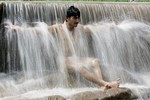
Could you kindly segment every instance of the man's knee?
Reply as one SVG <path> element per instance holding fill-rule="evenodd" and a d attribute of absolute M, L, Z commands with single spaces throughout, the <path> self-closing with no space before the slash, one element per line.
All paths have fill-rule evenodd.
<path fill-rule="evenodd" d="M 79 71 L 82 75 L 86 75 L 87 73 L 87 69 L 83 66 L 82 67 L 81 66 Z"/>
<path fill-rule="evenodd" d="M 99 59 L 96 58 L 92 60 L 92 67 L 100 67 L 100 64 Z"/>
<path fill-rule="evenodd" d="M 71 73 L 73 73 L 75 70 L 73 66 L 71 65 L 67 65 L 66 67 L 68 72 Z"/>

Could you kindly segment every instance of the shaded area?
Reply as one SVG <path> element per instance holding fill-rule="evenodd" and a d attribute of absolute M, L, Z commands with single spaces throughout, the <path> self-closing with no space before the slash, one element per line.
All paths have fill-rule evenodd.
<path fill-rule="evenodd" d="M 4 14 L 5 10 L 5 5 L 6 4 L 2 3 L 0 5 L 0 70 L 1 72 L 5 72 L 7 70 L 6 65 L 7 67 L 7 61 L 6 63 L 7 55 L 6 57 L 7 54 L 6 53 L 7 51 L 6 46 L 7 48 L 6 44 L 7 42 L 5 36 L 5 32 L 4 25 L 2 24 L 4 16 L 5 16 L 5 12 Z"/>

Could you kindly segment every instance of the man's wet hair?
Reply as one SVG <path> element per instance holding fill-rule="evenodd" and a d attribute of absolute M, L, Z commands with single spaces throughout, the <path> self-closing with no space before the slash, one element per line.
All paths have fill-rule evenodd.
<path fill-rule="evenodd" d="M 70 6 L 67 10 L 66 18 L 71 18 L 69 17 L 74 16 L 76 19 L 77 17 L 80 18 L 80 13 L 79 9 L 73 6 Z"/>

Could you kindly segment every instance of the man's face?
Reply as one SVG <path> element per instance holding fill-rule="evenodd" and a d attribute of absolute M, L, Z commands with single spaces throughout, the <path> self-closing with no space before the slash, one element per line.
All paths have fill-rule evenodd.
<path fill-rule="evenodd" d="M 68 18 L 67 21 L 71 27 L 77 27 L 78 24 L 80 20 L 81 19 L 77 16 L 72 16 Z"/>

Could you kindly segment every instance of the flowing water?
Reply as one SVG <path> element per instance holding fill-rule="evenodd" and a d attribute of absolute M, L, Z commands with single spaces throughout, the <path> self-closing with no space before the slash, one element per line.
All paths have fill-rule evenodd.
<path fill-rule="evenodd" d="M 65 48 L 64 42 L 62 38 L 54 37 L 50 31 L 48 31 L 48 26 L 57 23 L 57 25 L 64 22 L 65 16 L 65 11 L 70 5 L 74 5 L 78 7 L 81 11 L 81 22 L 87 29 L 91 30 L 91 38 L 86 37 L 80 27 L 78 31 L 79 36 L 77 41 L 74 41 L 67 31 L 66 34 L 68 41 L 68 47 L 70 48 L 72 56 L 74 57 L 75 61 L 78 61 L 80 57 L 94 57 L 99 59 L 102 67 L 102 72 L 105 80 L 110 81 L 117 79 L 118 77 L 121 78 L 121 87 L 127 87 L 135 90 L 135 92 L 140 94 L 140 89 L 148 89 L 150 86 L 150 80 L 149 82 L 150 72 L 150 26 L 149 22 L 150 20 L 148 16 L 150 13 L 149 8 L 150 8 L 149 4 L 112 4 L 101 4 L 69 3 L 47 3 L 49 4 L 41 3 L 4 3 L 5 11 L 3 11 L 4 16 L 2 20 L 3 24 L 7 24 L 8 26 L 15 25 L 19 26 L 19 28 L 13 29 L 9 28 L 1 29 L 2 34 L 1 37 L 3 45 L 1 61 L 0 86 L 0 98 L 4 100 L 15 98 L 30 98 L 30 99 L 53 95 L 61 95 L 67 98 L 68 97 L 76 93 L 85 91 L 90 90 L 97 90 L 100 88 L 93 84 L 88 82 L 82 78 L 79 74 L 76 74 L 77 80 L 76 85 L 72 88 L 68 80 L 68 74 L 66 69 L 64 48 Z M 90 40 L 90 49 L 88 43 Z M 142 96 L 138 98 L 143 99 Z"/>

